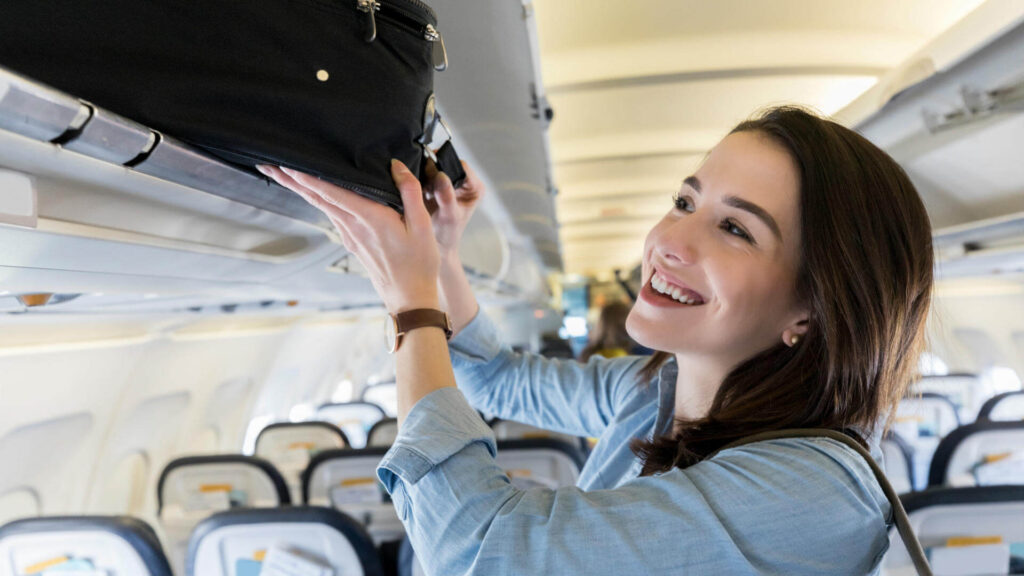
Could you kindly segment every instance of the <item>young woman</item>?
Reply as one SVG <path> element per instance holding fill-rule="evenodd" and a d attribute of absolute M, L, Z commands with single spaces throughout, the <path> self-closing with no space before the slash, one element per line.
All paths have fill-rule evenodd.
<path fill-rule="evenodd" d="M 912 184 L 894 160 L 852 131 L 799 109 L 779 107 L 740 125 L 713 149 L 695 174 L 686 177 L 662 220 L 649 232 L 641 256 L 644 285 L 628 319 L 628 332 L 640 344 L 662 351 L 649 358 L 592 358 L 586 365 L 514 353 L 500 343 L 495 327 L 478 309 L 458 260 L 458 239 L 481 191 L 478 179 L 455 191 L 442 175 L 432 190 L 441 208 L 430 217 L 416 178 L 397 163 L 392 169 L 405 203 L 405 217 L 354 194 L 296 172 L 267 168 L 267 174 L 305 197 L 333 219 L 346 245 L 362 259 L 389 312 L 442 306 L 452 318 L 458 334 L 448 344 L 440 328 L 409 331 L 396 353 L 401 435 L 377 469 L 410 536 L 419 561 L 428 574 L 590 574 L 858 574 L 874 573 L 888 545 L 889 505 L 864 459 L 836 440 L 814 437 L 759 442 L 714 453 L 733 441 L 762 431 L 816 427 L 843 431 L 865 440 L 877 455 L 878 431 L 910 380 L 922 342 L 932 283 L 932 254 L 929 218 Z M 555 490 L 514 488 L 494 460 L 495 438 L 472 407 L 561 432 L 601 438 L 576 487 Z"/>

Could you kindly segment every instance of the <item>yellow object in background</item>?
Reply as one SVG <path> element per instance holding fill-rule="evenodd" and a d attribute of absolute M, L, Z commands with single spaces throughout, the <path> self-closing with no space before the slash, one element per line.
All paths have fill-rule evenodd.
<path fill-rule="evenodd" d="M 31 565 L 25 568 L 25 575 L 31 575 L 37 574 L 47 569 L 67 562 L 69 561 L 69 557 L 65 556 L 58 557 Z"/>
<path fill-rule="evenodd" d="M 204 484 L 199 486 L 199 491 L 202 493 L 227 492 L 232 492 L 233 486 L 229 484 Z"/>
<path fill-rule="evenodd" d="M 948 538 L 946 542 L 946 547 L 960 547 L 984 545 L 1000 544 L 1004 542 L 1001 536 L 994 536 L 955 537 Z"/>

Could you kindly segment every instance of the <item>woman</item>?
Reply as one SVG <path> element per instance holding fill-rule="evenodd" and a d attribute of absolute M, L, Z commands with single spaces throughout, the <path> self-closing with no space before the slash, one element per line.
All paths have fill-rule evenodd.
<path fill-rule="evenodd" d="M 626 329 L 626 321 L 630 311 L 630 306 L 623 302 L 615 301 L 602 307 L 600 313 L 596 327 L 590 341 L 580 353 L 580 362 L 587 362 L 592 355 L 598 355 L 608 358 L 626 356 L 634 345 Z"/>
<path fill-rule="evenodd" d="M 893 160 L 854 132 L 796 108 L 778 108 L 737 126 L 684 181 L 665 217 L 647 234 L 642 259 L 644 286 L 628 318 L 628 332 L 638 343 L 662 351 L 650 358 L 593 358 L 585 365 L 513 353 L 499 343 L 495 328 L 478 309 L 457 258 L 458 238 L 482 188 L 476 179 L 456 192 L 442 175 L 433 190 L 441 207 L 431 222 L 415 177 L 397 164 L 393 171 L 405 204 L 405 218 L 353 194 L 296 172 L 266 172 L 328 213 L 346 243 L 366 265 L 388 311 L 444 305 L 459 332 L 448 347 L 441 329 L 412 330 L 396 355 L 401 433 L 378 469 L 427 574 L 865 574 L 874 572 L 886 548 L 891 509 L 865 461 L 842 442 L 816 437 L 766 441 L 713 453 L 737 439 L 768 430 L 815 427 L 846 431 L 867 441 L 877 455 L 878 431 L 912 376 L 930 303 L 932 256 L 929 219 L 909 179 Z M 494 462 L 494 437 L 469 404 L 482 410 L 565 433 L 601 438 L 575 488 L 517 490 Z M 453 364 L 462 390 L 454 388 Z"/>

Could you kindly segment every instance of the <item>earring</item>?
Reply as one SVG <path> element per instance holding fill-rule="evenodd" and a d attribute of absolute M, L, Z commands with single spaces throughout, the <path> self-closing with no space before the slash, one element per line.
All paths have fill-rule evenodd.
<path fill-rule="evenodd" d="M 800 338 L 798 335 L 794 335 L 790 338 L 790 342 L 791 346 L 794 346 L 799 342 Z"/>

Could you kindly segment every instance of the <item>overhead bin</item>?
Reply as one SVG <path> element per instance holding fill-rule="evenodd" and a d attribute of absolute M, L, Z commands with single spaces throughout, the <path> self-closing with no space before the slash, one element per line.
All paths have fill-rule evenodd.
<path fill-rule="evenodd" d="M 337 275 L 347 254 L 326 217 L 295 194 L 267 180 L 218 161 L 181 142 L 105 110 L 0 68 L 0 168 L 7 183 L 18 183 L 17 214 L 0 215 L 0 281 L 9 292 L 126 292 L 212 294 L 227 300 L 243 298 L 303 298 L 342 301 L 344 306 L 375 302 L 369 281 L 357 275 L 343 281 Z M 509 270 L 507 240 L 494 219 L 479 210 L 464 257 L 467 267 L 478 271 L 475 280 L 492 280 Z M 507 291 L 536 293 L 541 280 L 534 287 L 503 283 Z M 538 266 L 528 253 L 522 266 Z M 32 214 L 22 214 L 28 205 Z"/>

